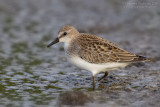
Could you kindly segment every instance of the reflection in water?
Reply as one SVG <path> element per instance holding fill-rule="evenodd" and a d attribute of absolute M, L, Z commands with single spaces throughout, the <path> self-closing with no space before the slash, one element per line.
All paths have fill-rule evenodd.
<path fill-rule="evenodd" d="M 63 105 L 68 105 L 72 106 L 81 105 L 81 106 L 86 104 L 87 103 L 94 101 L 93 100 L 93 96 L 92 98 L 90 94 L 89 96 L 89 93 L 81 91 L 68 91 L 63 93 L 62 93 L 59 95 L 58 102 L 59 107 L 61 107 Z"/>

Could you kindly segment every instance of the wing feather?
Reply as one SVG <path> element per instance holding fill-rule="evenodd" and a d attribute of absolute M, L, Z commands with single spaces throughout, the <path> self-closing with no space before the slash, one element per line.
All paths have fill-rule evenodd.
<path fill-rule="evenodd" d="M 138 56 L 127 51 L 122 49 L 113 43 L 100 37 L 94 35 L 82 34 L 77 39 L 77 45 L 79 46 L 79 50 L 78 53 L 79 57 L 91 63 L 102 63 L 115 62 L 126 63 L 130 63 L 144 61 L 147 59 L 144 56 L 142 59 L 142 56 Z"/>

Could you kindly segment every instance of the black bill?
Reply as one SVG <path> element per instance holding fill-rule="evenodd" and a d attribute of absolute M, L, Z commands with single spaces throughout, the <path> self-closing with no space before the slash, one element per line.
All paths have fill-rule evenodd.
<path fill-rule="evenodd" d="M 57 38 L 46 47 L 49 47 L 59 42 L 59 39 Z"/>

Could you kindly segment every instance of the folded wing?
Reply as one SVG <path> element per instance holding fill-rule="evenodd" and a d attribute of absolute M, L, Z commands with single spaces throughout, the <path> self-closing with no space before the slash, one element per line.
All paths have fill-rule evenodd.
<path fill-rule="evenodd" d="M 105 63 L 112 62 L 127 63 L 131 63 L 145 61 L 148 59 L 142 56 L 139 56 L 126 51 L 120 48 L 116 45 L 109 41 L 103 39 L 97 36 L 90 35 L 88 38 L 88 36 L 86 37 L 87 34 L 82 34 L 82 35 L 79 40 L 81 40 L 78 42 L 81 42 L 79 46 L 80 46 L 80 51 L 78 51 L 79 57 L 80 57 L 85 60 L 91 63 Z"/>

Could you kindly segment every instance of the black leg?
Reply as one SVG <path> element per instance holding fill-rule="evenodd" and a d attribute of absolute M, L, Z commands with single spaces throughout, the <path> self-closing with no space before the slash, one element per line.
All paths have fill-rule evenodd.
<path fill-rule="evenodd" d="M 99 79 L 97 80 L 100 81 L 108 75 L 108 72 L 105 72 L 104 76 L 103 76 Z"/>
<path fill-rule="evenodd" d="M 93 82 L 92 86 L 93 84 L 93 90 L 95 90 L 95 76 L 92 76 Z"/>

